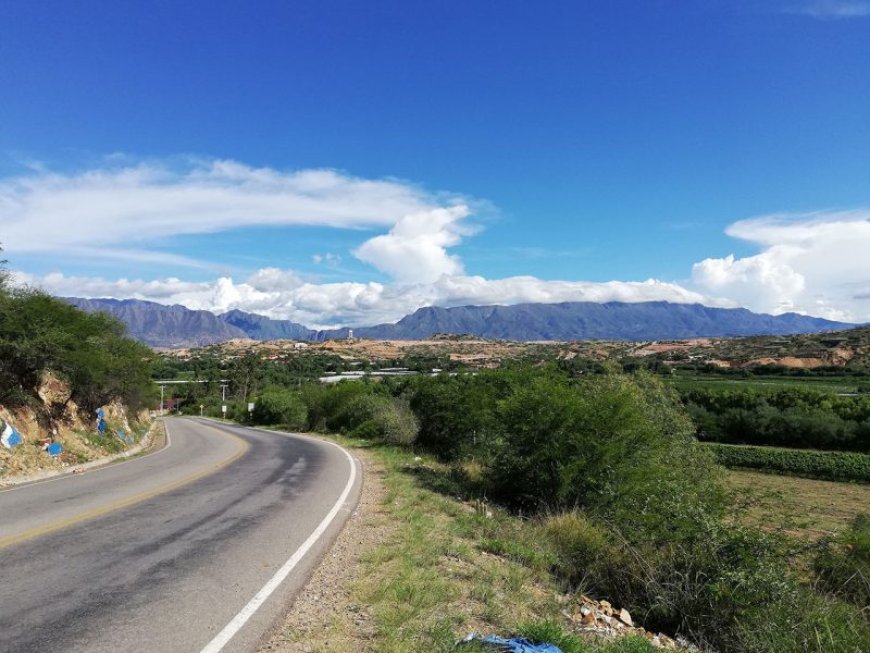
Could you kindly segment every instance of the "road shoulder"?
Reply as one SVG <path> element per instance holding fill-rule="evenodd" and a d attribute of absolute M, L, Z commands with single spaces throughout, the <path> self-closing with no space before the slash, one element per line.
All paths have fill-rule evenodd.
<path fill-rule="evenodd" d="M 287 616 L 268 642 L 258 650 L 262 653 L 279 653 L 325 651 L 369 651 L 374 623 L 364 607 L 354 601 L 352 588 L 359 580 L 363 558 L 385 541 L 395 529 L 384 510 L 385 492 L 385 467 L 374 456 L 362 449 L 353 449 L 363 468 L 363 485 L 357 506 L 321 562 L 316 568 L 290 608 Z"/>

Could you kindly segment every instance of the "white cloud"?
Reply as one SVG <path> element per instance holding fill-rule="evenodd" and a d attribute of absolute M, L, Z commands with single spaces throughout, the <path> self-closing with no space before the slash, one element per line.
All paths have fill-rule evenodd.
<path fill-rule="evenodd" d="M 456 206 L 449 208 L 440 208 L 401 217 L 388 234 L 372 238 L 355 250 L 354 255 L 403 283 L 431 283 L 443 275 L 457 275 L 464 271 L 458 257 L 447 254 L 447 248 L 459 244 L 463 235 L 470 234 L 469 229 L 462 224 L 461 220 L 470 214 L 467 206 Z"/>
<path fill-rule="evenodd" d="M 725 231 L 729 235 L 758 245 L 764 249 L 757 255 L 741 258 L 730 255 L 723 258 L 709 258 L 695 264 L 692 271 L 693 281 L 702 291 L 728 297 L 753 310 L 776 313 L 791 311 L 850 321 L 870 321 L 870 302 L 857 288 L 870 286 L 870 210 L 858 210 L 794 215 L 774 215 L 736 222 Z"/>
<path fill-rule="evenodd" d="M 444 275 L 434 282 L 407 285 L 371 283 L 310 283 L 291 271 L 265 268 L 240 283 L 226 276 L 206 282 L 188 282 L 173 278 L 148 281 L 124 279 L 113 281 L 92 277 L 69 277 L 58 273 L 40 277 L 17 273 L 18 282 L 39 286 L 56 295 L 65 296 L 135 298 L 166 304 L 178 303 L 194 309 L 204 309 L 219 313 L 235 308 L 278 318 L 293 320 L 315 328 L 392 322 L 423 306 L 452 306 L 470 304 L 510 304 L 533 302 L 591 301 L 595 302 L 618 301 L 633 302 L 663 300 L 681 303 L 704 303 L 710 305 L 732 305 L 686 289 L 678 285 L 651 279 L 643 282 L 612 282 L 602 283 L 541 280 L 533 277 L 518 277 L 490 280 L 478 276 Z"/>
<path fill-rule="evenodd" d="M 163 163 L 111 166 L 75 174 L 58 174 L 38 168 L 18 177 L 0 181 L 0 219 L 2 244 L 9 253 L 47 253 L 88 256 L 99 250 L 103 256 L 110 246 L 124 251 L 119 256 L 131 260 L 199 266 L 203 263 L 153 250 L 153 243 L 176 236 L 213 233 L 253 226 L 285 226 L 308 225 L 350 229 L 393 229 L 389 235 L 360 251 L 388 255 L 383 269 L 399 274 L 403 255 L 419 253 L 424 235 L 420 243 L 401 241 L 406 228 L 399 225 L 420 222 L 415 216 L 430 215 L 434 219 L 421 226 L 429 228 L 428 266 L 438 266 L 451 259 L 443 249 L 455 243 L 456 221 L 471 213 L 466 204 L 456 198 L 432 195 L 411 184 L 391 179 L 362 179 L 327 169 L 285 172 L 267 168 L 255 168 L 231 161 L 187 161 L 181 167 Z M 459 217 L 445 224 L 438 218 L 442 211 Z M 435 233 L 441 223 L 445 234 Z"/>
<path fill-rule="evenodd" d="M 234 308 L 297 321 L 312 326 L 355 325 L 394 321 L 422 306 L 577 301 L 649 301 L 698 302 L 710 305 L 741 305 L 763 313 L 793 311 L 851 321 L 870 321 L 870 210 L 770 216 L 735 222 L 726 233 L 759 246 L 760 253 L 745 257 L 707 258 L 692 267 L 693 288 L 661 281 L 592 283 L 580 281 L 546 281 L 531 277 L 492 279 L 467 274 L 459 257 L 450 251 L 472 233 L 470 203 L 454 197 L 430 194 L 411 184 L 390 179 L 371 180 L 352 177 L 333 170 L 278 171 L 227 161 L 187 161 L 181 167 L 165 164 L 113 165 L 79 174 L 59 174 L 37 168 L 20 177 L 0 181 L 0 240 L 9 254 L 20 252 L 44 253 L 60 266 L 64 256 L 111 256 L 128 261 L 207 267 L 203 262 L 153 248 L 156 242 L 174 236 L 220 232 L 247 226 L 326 226 L 343 229 L 374 229 L 378 232 L 354 250 L 353 255 L 390 277 L 392 282 L 316 283 L 291 270 L 264 268 L 240 282 L 228 276 L 195 283 L 176 278 L 109 280 L 94 276 L 71 277 L 59 272 L 39 277 L 19 273 L 20 280 L 42 286 L 54 294 L 93 297 L 139 298 L 221 312 Z M 338 253 L 313 254 L 312 262 L 336 269 L 343 261 Z"/>

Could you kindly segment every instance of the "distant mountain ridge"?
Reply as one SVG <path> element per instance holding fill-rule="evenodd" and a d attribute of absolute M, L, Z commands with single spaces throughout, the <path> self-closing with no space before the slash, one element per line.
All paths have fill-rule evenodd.
<path fill-rule="evenodd" d="M 524 341 L 535 340 L 617 340 L 638 341 L 758 335 L 785 335 L 847 329 L 857 325 L 790 313 L 776 316 L 754 313 L 746 309 L 713 308 L 698 304 L 678 304 L 666 302 L 623 303 L 568 302 L 556 304 L 523 304 L 507 306 L 424 307 L 392 324 L 353 328 L 355 337 L 388 340 L 416 340 L 428 338 L 435 334 L 469 334 L 484 338 Z M 201 346 L 236 338 L 260 340 L 284 339 L 318 341 L 348 337 L 348 328 L 317 331 L 288 320 L 277 320 L 237 310 L 218 315 L 177 305 L 170 306 L 139 300 L 64 298 L 70 303 L 87 311 L 104 311 L 116 316 L 126 324 L 132 337 L 155 347 Z"/>
<path fill-rule="evenodd" d="M 127 327 L 130 336 L 152 347 L 175 347 L 202 346 L 232 339 L 249 337 L 245 331 L 223 320 L 218 316 L 208 311 L 189 309 L 181 305 L 173 305 L 169 306 L 147 301 L 130 299 L 123 300 L 111 299 L 87 299 L 66 297 L 61 299 L 87 312 L 106 312 L 120 319 Z"/>

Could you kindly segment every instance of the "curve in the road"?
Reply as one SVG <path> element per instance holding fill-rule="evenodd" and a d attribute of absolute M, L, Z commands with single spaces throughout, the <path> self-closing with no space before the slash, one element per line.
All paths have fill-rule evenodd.
<path fill-rule="evenodd" d="M 221 449 L 221 459 L 237 454 L 238 444 L 230 435 L 247 442 L 248 450 L 216 472 L 129 505 L 0 549 L 0 651 L 88 651 L 251 651 L 288 603 L 356 503 L 361 479 L 347 453 L 334 445 L 307 438 L 189 420 L 170 421 L 174 453 L 135 460 L 100 471 L 41 486 L 42 508 L 50 512 L 70 503 L 69 496 L 86 503 L 120 491 L 118 473 L 123 467 L 134 484 L 164 479 L 165 467 L 188 475 L 180 459 L 207 456 L 209 448 Z M 6 509 L 14 497 L 37 509 L 36 486 L 10 494 L 0 493 L 0 529 L 8 526 Z"/>
<path fill-rule="evenodd" d="M 113 468 L 115 476 L 126 481 L 120 496 L 107 501 L 105 496 L 79 491 L 70 496 L 67 486 L 56 486 L 57 494 L 62 494 L 64 498 L 57 498 L 50 492 L 30 491 L 26 499 L 15 503 L 12 510 L 5 511 L 7 519 L 3 529 L 14 531 L 0 537 L 0 550 L 26 541 L 127 507 L 181 487 L 220 470 L 245 454 L 249 445 L 238 437 L 232 436 L 239 444 L 238 450 L 230 456 L 213 463 L 200 461 L 199 470 L 186 476 L 163 482 L 147 474 L 139 474 L 138 478 L 130 479 L 129 474 L 138 472 L 129 466 L 121 469 Z M 18 514 L 20 524 L 23 516 L 29 521 L 40 520 L 39 525 L 23 530 L 13 522 L 8 518 Z M 66 477 L 57 477 L 7 489 L 4 493 L 61 480 Z M 139 487 L 139 483 L 133 485 L 132 480 L 145 481 L 147 489 L 130 494 L 131 488 Z M 71 504 L 76 509 L 70 514 L 53 518 L 53 513 L 65 513 Z M 107 483 L 105 478 L 96 479 L 96 485 Z M 89 473 L 93 474 L 108 468 L 98 468 Z M 156 453 L 169 449 L 168 445 Z M 90 476 L 87 481 L 95 481 Z"/>

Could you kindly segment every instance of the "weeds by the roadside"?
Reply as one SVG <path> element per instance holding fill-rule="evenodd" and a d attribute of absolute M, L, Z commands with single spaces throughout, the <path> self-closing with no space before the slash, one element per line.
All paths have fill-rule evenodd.
<path fill-rule="evenodd" d="M 645 641 L 625 639 L 612 644 L 581 639 L 568 631 L 563 613 L 571 599 L 561 592 L 550 573 L 556 561 L 546 546 L 534 544 L 540 532 L 535 524 L 481 502 L 464 502 L 430 488 L 420 479 L 449 474 L 446 467 L 439 469 L 438 463 L 413 457 L 407 451 L 387 446 L 372 446 L 367 449 L 384 465 L 386 494 L 382 510 L 393 525 L 388 538 L 363 556 L 360 574 L 352 589 L 353 601 L 365 606 L 374 621 L 370 650 L 386 653 L 437 652 L 459 651 L 469 653 L 479 650 L 471 644 L 456 648 L 457 640 L 469 633 L 516 635 L 557 643 L 565 653 L 646 653 L 653 650 Z"/>

